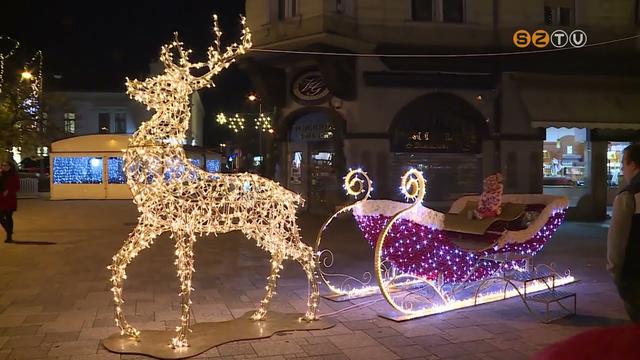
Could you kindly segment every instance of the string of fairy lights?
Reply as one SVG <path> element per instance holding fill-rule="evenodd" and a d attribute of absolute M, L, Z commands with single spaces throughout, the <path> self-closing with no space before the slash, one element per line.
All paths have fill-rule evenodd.
<path fill-rule="evenodd" d="M 221 112 L 216 117 L 216 122 L 220 125 L 226 127 L 236 134 L 241 132 L 245 129 L 247 122 L 245 117 L 253 117 L 254 129 L 261 133 L 267 133 L 272 134 L 274 131 L 272 119 L 270 115 L 265 113 L 252 114 L 250 113 L 246 114 L 236 113 L 232 115 L 227 115 Z"/>
<path fill-rule="evenodd" d="M 229 66 L 252 45 L 250 31 L 243 16 L 240 43 L 234 43 L 223 52 L 220 48 L 221 32 L 215 15 L 213 21 L 215 44 L 208 49 L 206 62 L 192 63 L 190 59 L 191 50 L 185 50 L 177 39 L 161 48 L 160 60 L 165 66 L 164 73 L 143 80 L 127 80 L 127 94 L 156 112 L 134 134 L 124 154 L 126 178 L 139 212 L 138 224 L 120 249 L 113 257 L 110 265 L 115 321 L 122 334 L 141 341 L 140 331 L 127 322 L 123 310 L 124 300 L 122 290 L 126 276 L 126 268 L 142 250 L 151 246 L 155 238 L 162 233 L 169 232 L 175 243 L 175 263 L 180 284 L 181 314 L 176 336 L 169 343 L 174 349 L 189 346 L 188 338 L 192 320 L 191 306 L 192 276 L 194 269 L 194 245 L 197 235 L 220 234 L 240 230 L 271 255 L 271 271 L 267 281 L 266 292 L 258 308 L 250 318 L 257 321 L 265 319 L 267 308 L 275 292 L 277 280 L 284 260 L 295 260 L 302 266 L 309 283 L 307 307 L 303 320 L 310 321 L 316 319 L 319 291 L 316 276 L 316 257 L 312 248 L 302 242 L 296 218 L 296 210 L 304 201 L 301 196 L 284 188 L 275 182 L 251 173 L 229 174 L 211 174 L 193 165 L 187 157 L 182 145 L 190 122 L 190 98 L 193 91 L 213 86 L 213 77 Z M 201 68 L 209 69 L 204 75 L 194 76 L 192 71 Z"/>

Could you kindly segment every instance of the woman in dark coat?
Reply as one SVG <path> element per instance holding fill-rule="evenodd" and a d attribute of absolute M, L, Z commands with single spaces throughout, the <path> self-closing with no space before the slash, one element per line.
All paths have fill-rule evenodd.
<path fill-rule="evenodd" d="M 5 242 L 9 243 L 14 241 L 12 239 L 13 231 L 13 220 L 12 215 L 17 209 L 17 193 L 20 188 L 20 183 L 15 164 L 9 161 L 4 161 L 0 167 L 0 223 L 6 232 L 7 236 Z"/>

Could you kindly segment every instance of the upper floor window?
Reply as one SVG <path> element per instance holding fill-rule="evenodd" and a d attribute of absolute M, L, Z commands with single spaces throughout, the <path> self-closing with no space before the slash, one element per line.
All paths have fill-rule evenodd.
<path fill-rule="evenodd" d="M 114 127 L 115 133 L 126 133 L 127 128 L 126 127 L 126 113 L 120 112 L 114 114 Z"/>
<path fill-rule="evenodd" d="M 455 22 L 460 23 L 464 21 L 464 0 L 442 0 L 442 18 L 443 22 Z"/>
<path fill-rule="evenodd" d="M 72 112 L 65 112 L 64 115 L 64 129 L 65 133 L 74 134 L 76 131 L 76 114 Z"/>
<path fill-rule="evenodd" d="M 278 0 L 278 19 L 283 20 L 294 17 L 298 14 L 298 0 Z"/>
<path fill-rule="evenodd" d="M 98 116 L 98 132 L 101 133 L 110 133 L 110 113 L 99 113 Z"/>
<path fill-rule="evenodd" d="M 335 0 L 336 2 L 336 7 L 335 12 L 338 14 L 343 14 L 351 16 L 354 16 L 355 11 L 354 6 L 354 0 Z"/>
<path fill-rule="evenodd" d="M 433 0 L 412 0 L 412 20 L 417 21 L 434 21 L 434 4 Z"/>
<path fill-rule="evenodd" d="M 570 26 L 575 25 L 575 2 L 572 0 L 545 0 L 544 5 L 544 21 L 545 25 L 554 26 Z"/>
<path fill-rule="evenodd" d="M 412 0 L 411 9 L 412 13 L 411 16 L 413 21 L 431 21 L 454 22 L 460 23 L 465 21 L 465 0 Z"/>

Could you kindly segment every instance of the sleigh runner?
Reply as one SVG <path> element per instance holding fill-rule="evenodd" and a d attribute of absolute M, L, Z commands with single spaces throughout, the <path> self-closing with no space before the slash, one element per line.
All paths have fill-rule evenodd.
<path fill-rule="evenodd" d="M 547 317 L 549 303 L 556 302 L 568 313 L 573 313 L 559 301 L 569 293 L 558 292 L 555 287 L 575 281 L 572 276 L 559 274 L 547 265 L 533 266 L 531 259 L 541 250 L 563 221 L 568 204 L 566 198 L 539 194 L 525 194 L 503 195 L 493 216 L 477 218 L 478 203 L 485 199 L 487 195 L 461 197 L 453 203 L 448 213 L 442 213 L 422 206 L 426 185 L 421 173 L 413 168 L 403 176 L 401 190 L 411 203 L 369 199 L 372 183 L 366 173 L 358 169 L 350 172 L 345 178 L 345 190 L 359 200 L 336 213 L 325 223 L 317 237 L 315 250 L 319 250 L 323 232 L 337 215 L 351 210 L 364 237 L 375 250 L 373 274 L 365 273 L 361 279 L 348 275 L 332 273 L 327 269 L 333 264 L 333 254 L 328 250 L 320 251 L 321 277 L 330 292 L 324 296 L 335 301 L 342 301 L 381 293 L 394 310 L 383 316 L 396 320 L 404 320 L 515 296 L 519 296 L 531 312 L 530 302 L 547 302 Z M 540 299 L 530 293 L 545 290 L 545 296 Z"/>

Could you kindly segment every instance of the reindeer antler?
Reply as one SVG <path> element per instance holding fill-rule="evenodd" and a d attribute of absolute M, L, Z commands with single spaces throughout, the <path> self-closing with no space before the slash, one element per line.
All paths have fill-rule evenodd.
<path fill-rule="evenodd" d="M 215 35 L 214 46 L 210 46 L 207 51 L 208 61 L 205 63 L 194 64 L 198 68 L 206 66 L 209 68 L 209 71 L 200 77 L 196 77 L 196 82 L 206 82 L 205 86 L 212 86 L 211 78 L 225 68 L 226 68 L 234 62 L 236 57 L 245 53 L 252 45 L 250 29 L 246 26 L 246 18 L 240 15 L 242 27 L 242 34 L 240 38 L 240 44 L 234 43 L 227 47 L 224 53 L 221 52 L 221 39 L 222 33 L 219 27 L 217 15 L 213 15 L 213 31 Z"/>

